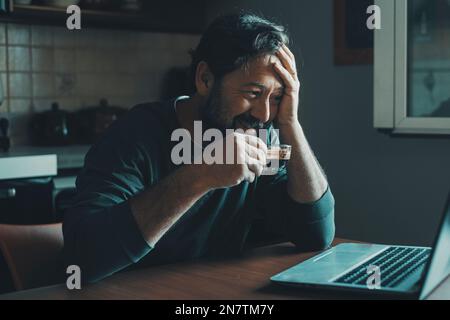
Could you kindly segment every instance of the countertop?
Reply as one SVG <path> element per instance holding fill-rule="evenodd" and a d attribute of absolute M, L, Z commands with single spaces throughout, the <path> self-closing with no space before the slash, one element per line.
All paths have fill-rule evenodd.
<path fill-rule="evenodd" d="M 0 180 L 28 178 L 47 176 L 54 176 L 58 174 L 58 171 L 66 169 L 78 169 L 83 167 L 85 156 L 91 145 L 72 145 L 74 146 L 50 147 L 20 146 L 13 147 L 7 152 L 0 152 Z"/>

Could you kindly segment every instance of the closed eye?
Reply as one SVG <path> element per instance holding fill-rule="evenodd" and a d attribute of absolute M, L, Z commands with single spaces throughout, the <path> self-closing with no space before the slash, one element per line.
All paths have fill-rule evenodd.
<path fill-rule="evenodd" d="M 279 104 L 281 101 L 283 97 L 283 95 L 279 95 L 281 96 L 277 96 L 273 98 L 274 102 L 277 104 Z"/>

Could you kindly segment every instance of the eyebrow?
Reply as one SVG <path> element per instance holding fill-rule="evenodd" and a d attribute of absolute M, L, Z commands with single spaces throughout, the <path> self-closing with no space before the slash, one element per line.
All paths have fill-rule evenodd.
<path fill-rule="evenodd" d="M 254 86 L 258 87 L 263 90 L 266 90 L 267 88 L 264 84 L 257 82 L 250 82 L 242 85 L 242 87 Z M 284 91 L 284 86 L 281 86 L 277 88 L 276 87 L 275 91 Z"/>

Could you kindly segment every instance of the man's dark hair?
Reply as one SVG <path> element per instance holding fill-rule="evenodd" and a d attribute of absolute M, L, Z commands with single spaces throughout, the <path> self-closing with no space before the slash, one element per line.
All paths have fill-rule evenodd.
<path fill-rule="evenodd" d="M 219 80 L 227 74 L 245 65 L 252 58 L 266 54 L 273 54 L 283 45 L 289 43 L 289 38 L 285 27 L 274 23 L 254 14 L 248 13 L 240 13 L 238 14 L 231 14 L 218 17 L 212 22 L 203 35 L 196 49 L 191 51 L 192 61 L 190 69 L 191 81 L 192 88 L 195 93 L 195 78 L 197 66 L 201 61 L 205 61 L 208 65 L 215 78 Z"/>

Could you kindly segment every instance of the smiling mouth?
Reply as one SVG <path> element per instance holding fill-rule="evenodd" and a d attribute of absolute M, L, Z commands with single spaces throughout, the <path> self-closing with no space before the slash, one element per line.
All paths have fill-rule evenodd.
<path fill-rule="evenodd" d="M 250 125 L 246 122 L 243 121 L 239 119 L 240 120 L 237 120 L 235 125 L 235 129 L 239 128 L 244 130 L 245 131 L 251 129 L 257 130 L 266 128 L 266 125 L 264 124 L 259 124 L 259 123 L 255 125 Z"/>

